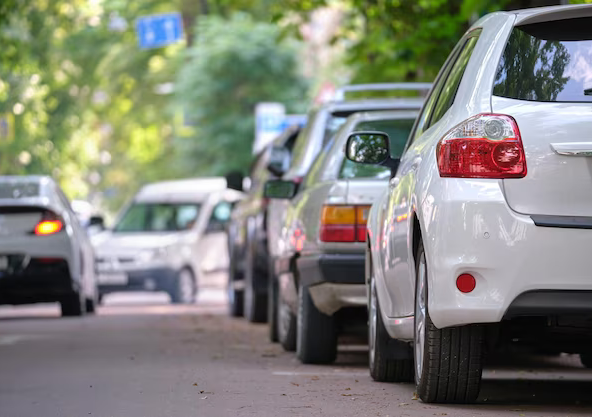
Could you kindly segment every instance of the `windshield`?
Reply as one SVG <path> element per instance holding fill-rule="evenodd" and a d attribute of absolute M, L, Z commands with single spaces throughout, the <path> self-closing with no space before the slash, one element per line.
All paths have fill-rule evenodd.
<path fill-rule="evenodd" d="M 414 123 L 414 119 L 383 119 L 385 120 L 363 121 L 356 125 L 354 131 L 380 131 L 388 134 L 390 142 L 391 157 L 398 159 L 401 157 L 410 132 Z M 388 178 L 391 173 L 391 169 L 382 166 L 358 163 L 345 159 L 340 172 L 340 178 L 374 178 L 379 179 Z"/>
<path fill-rule="evenodd" d="M 197 220 L 200 209 L 200 205 L 193 203 L 135 203 L 130 206 L 114 229 L 115 232 L 159 232 L 178 231 L 191 229 Z"/>
<path fill-rule="evenodd" d="M 493 91 L 493 95 L 523 100 L 546 102 L 592 102 L 592 36 L 589 29 L 592 24 L 592 18 L 579 18 L 527 25 L 514 29 L 509 39 L 497 70 Z"/>

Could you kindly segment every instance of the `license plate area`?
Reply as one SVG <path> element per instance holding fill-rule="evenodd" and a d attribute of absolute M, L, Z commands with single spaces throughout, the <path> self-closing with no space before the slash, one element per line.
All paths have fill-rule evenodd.
<path fill-rule="evenodd" d="M 98 280 L 99 284 L 114 285 L 128 285 L 128 275 L 123 272 L 103 272 L 98 274 Z"/>

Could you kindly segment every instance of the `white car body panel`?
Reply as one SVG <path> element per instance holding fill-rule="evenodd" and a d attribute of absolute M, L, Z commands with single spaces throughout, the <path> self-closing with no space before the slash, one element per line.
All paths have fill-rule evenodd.
<path fill-rule="evenodd" d="M 428 306 L 431 319 L 438 328 L 475 323 L 499 322 L 514 299 L 523 292 L 536 289 L 592 290 L 592 282 L 586 260 L 591 237 L 588 230 L 536 227 L 529 214 L 592 216 L 591 177 L 588 158 L 561 155 L 553 150 L 553 145 L 592 143 L 589 127 L 591 103 L 542 103 L 508 99 L 492 96 L 492 89 L 499 60 L 515 24 L 548 20 L 565 16 L 592 16 L 590 4 L 557 8 L 543 8 L 514 13 L 501 12 L 489 15 L 478 21 L 467 33 L 477 29 L 481 31 L 452 105 L 443 116 L 412 143 L 402 158 L 396 178 L 372 207 L 368 222 L 373 270 L 382 317 L 390 336 L 412 341 L 415 288 L 415 261 L 413 257 L 414 219 L 418 218 L 428 266 Z M 437 167 L 436 147 L 441 138 L 453 127 L 477 113 L 505 113 L 515 118 L 522 135 L 528 170 L 526 178 L 501 180 L 441 178 Z M 476 289 L 470 294 L 459 293 L 455 284 L 456 277 L 464 271 L 473 274 L 477 281 Z"/>

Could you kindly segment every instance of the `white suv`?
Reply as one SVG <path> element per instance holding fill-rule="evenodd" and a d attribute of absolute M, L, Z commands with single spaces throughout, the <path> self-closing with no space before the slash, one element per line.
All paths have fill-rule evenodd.
<path fill-rule="evenodd" d="M 581 5 L 495 13 L 478 20 L 458 43 L 441 70 L 411 134 L 396 175 L 369 213 L 368 228 L 367 279 L 369 291 L 371 374 L 375 379 L 393 381 L 415 378 L 418 396 L 425 402 L 468 402 L 475 399 L 479 391 L 485 348 L 515 343 L 558 352 L 580 353 L 583 365 L 592 366 L 592 280 L 589 260 L 592 237 L 592 139 L 589 128 L 592 121 L 592 5 Z M 358 162 L 388 163 L 388 140 L 379 132 L 360 132 L 351 136 L 346 149 L 348 157 Z"/>

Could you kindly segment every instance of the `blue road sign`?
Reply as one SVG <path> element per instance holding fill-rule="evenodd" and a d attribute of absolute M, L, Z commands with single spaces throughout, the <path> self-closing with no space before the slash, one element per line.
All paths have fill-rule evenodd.
<path fill-rule="evenodd" d="M 174 43 L 184 38 L 183 29 L 182 18 L 180 13 L 168 13 L 166 14 L 154 15 L 139 17 L 136 21 L 136 30 L 138 37 L 140 49 L 157 48 Z"/>

